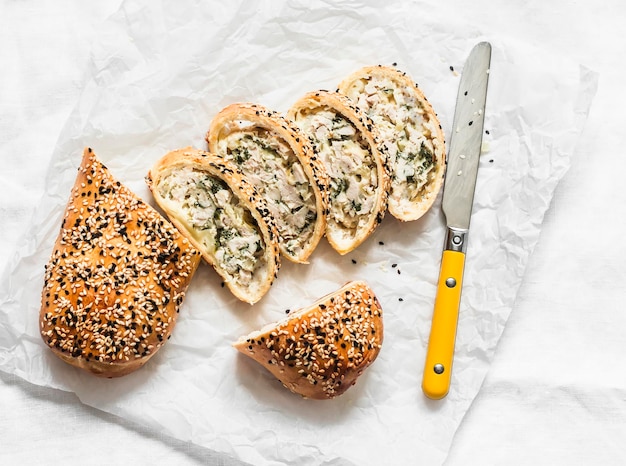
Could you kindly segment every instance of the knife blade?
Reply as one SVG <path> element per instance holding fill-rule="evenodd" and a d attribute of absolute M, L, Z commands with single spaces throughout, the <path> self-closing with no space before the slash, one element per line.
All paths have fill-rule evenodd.
<path fill-rule="evenodd" d="M 481 149 L 487 91 L 491 58 L 491 45 L 487 42 L 481 42 L 474 46 L 464 66 L 459 86 L 448 155 L 443 194 L 442 208 L 446 221 L 446 232 L 423 376 L 422 389 L 426 396 L 433 399 L 442 399 L 448 394 L 451 381 L 452 368 L 469 228 Z"/>

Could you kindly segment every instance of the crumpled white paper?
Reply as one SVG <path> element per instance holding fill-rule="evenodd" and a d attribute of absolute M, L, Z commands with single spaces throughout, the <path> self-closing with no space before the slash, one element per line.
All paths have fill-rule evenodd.
<path fill-rule="evenodd" d="M 46 194 L 23 241 L 5 271 L 0 289 L 0 368 L 37 384 L 75 392 L 84 403 L 254 464 L 438 464 L 444 460 L 456 429 L 481 385 L 507 319 L 555 187 L 566 170 L 595 91 L 597 76 L 588 70 L 512 40 L 484 36 L 467 24 L 454 24 L 446 13 L 407 2 L 385 2 L 384 7 L 358 1 L 289 3 L 200 2 L 184 1 L 143 5 L 128 0 L 111 19 L 95 48 L 82 96 L 58 139 L 46 182 Z M 402 224 L 388 215 L 372 237 L 353 253 L 340 257 L 323 241 L 307 266 L 284 262 L 274 286 L 262 301 L 252 307 L 233 298 L 210 267 L 202 265 L 193 281 L 171 340 L 142 370 L 120 379 L 100 380 L 61 363 L 45 346 L 38 335 L 38 315 L 43 275 L 84 146 L 91 146 L 115 176 L 147 201 L 153 202 L 143 179 L 154 162 L 170 150 L 190 145 L 205 149 L 203 138 L 211 119 L 225 104 L 249 100 L 283 112 L 303 94 L 313 89 L 333 89 L 344 76 L 365 65 L 395 63 L 417 81 L 433 105 L 449 138 L 460 74 L 471 47 L 480 40 L 492 41 L 493 53 L 485 125 L 485 149 L 479 171 L 464 280 L 451 393 L 441 402 L 425 399 L 420 388 L 444 233 L 439 201 L 422 220 Z M 335 289 L 351 279 L 365 279 L 384 305 L 385 341 L 378 359 L 345 395 L 330 401 L 304 400 L 284 389 L 268 372 L 230 347 L 235 339 Z"/>

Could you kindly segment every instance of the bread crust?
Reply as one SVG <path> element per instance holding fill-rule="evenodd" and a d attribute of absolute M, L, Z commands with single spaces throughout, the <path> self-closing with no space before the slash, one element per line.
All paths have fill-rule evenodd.
<path fill-rule="evenodd" d="M 364 370 L 371 365 L 379 354 L 383 341 L 383 325 L 382 308 L 372 289 L 364 281 L 352 281 L 309 306 L 293 312 L 285 319 L 241 338 L 233 345 L 237 350 L 256 361 L 267 369 L 289 390 L 306 398 L 321 400 L 334 398 L 342 394 L 355 383 Z"/>
<path fill-rule="evenodd" d="M 336 189 L 337 183 L 344 183 L 347 177 L 349 183 L 355 183 L 354 173 L 361 179 L 363 175 L 372 177 L 376 184 L 372 193 L 368 193 L 368 197 L 373 197 L 371 210 L 365 214 L 355 212 L 352 216 L 346 211 L 354 208 L 348 203 L 333 202 L 342 194 L 335 197 L 331 192 L 327 214 L 326 237 L 333 248 L 342 255 L 352 251 L 364 242 L 382 221 L 386 213 L 390 180 L 384 149 L 380 143 L 377 130 L 371 119 L 348 98 L 335 92 L 321 90 L 308 93 L 296 102 L 288 111 L 288 118 L 294 121 L 309 138 L 318 158 L 323 161 L 324 167 L 329 174 L 331 190 Z M 335 149 L 331 142 L 340 142 L 346 135 L 333 135 L 332 130 L 328 133 L 330 137 L 323 141 L 317 140 L 314 128 L 307 125 L 307 117 L 321 110 L 327 110 L 338 116 L 342 122 L 347 121 L 356 130 L 354 136 L 359 146 L 371 156 L 371 164 L 365 169 L 374 174 L 363 173 L 364 165 L 354 167 L 355 172 L 347 174 L 340 169 L 342 158 L 350 158 L 353 154 L 342 154 L 340 149 Z M 325 158 L 321 152 L 326 148 L 330 153 Z M 359 219 L 356 227 L 352 226 L 355 218 Z"/>
<path fill-rule="evenodd" d="M 319 161 L 315 156 L 306 138 L 303 138 L 295 125 L 276 112 L 257 104 L 249 103 L 235 103 L 224 108 L 213 118 L 206 136 L 209 152 L 237 164 L 246 179 L 255 186 L 261 195 L 268 201 L 268 205 L 276 221 L 278 232 L 281 252 L 288 260 L 298 263 L 307 263 L 310 256 L 316 248 L 325 231 L 325 211 L 328 201 L 327 189 L 328 179 Z M 294 217 L 290 212 L 283 213 L 277 206 L 279 199 L 270 199 L 267 180 L 262 179 L 256 168 L 261 161 L 254 157 L 238 162 L 234 159 L 228 144 L 228 138 L 233 136 L 254 135 L 260 132 L 267 132 L 276 145 L 282 142 L 288 146 L 294 157 L 281 154 L 287 164 L 300 164 L 314 198 L 314 211 L 315 219 L 312 224 L 313 228 L 295 236 L 288 225 Z M 283 196 L 290 189 L 283 181 L 278 181 L 278 188 Z M 277 167 L 280 171 L 285 172 L 285 167 Z"/>
<path fill-rule="evenodd" d="M 55 355 L 70 364 L 98 376 L 111 378 L 129 374 L 144 365 L 170 337 L 187 288 L 200 260 L 200 253 L 152 207 L 141 200 L 112 176 L 88 147 L 85 152 L 66 208 L 62 225 L 45 272 L 40 315 L 40 335 Z"/>
<path fill-rule="evenodd" d="M 280 265 L 279 245 L 276 227 L 265 202 L 236 167 L 208 152 L 189 147 L 169 152 L 153 166 L 145 179 L 157 203 L 171 221 L 201 253 L 205 261 L 212 266 L 222 278 L 225 284 L 235 297 L 250 304 L 256 303 L 266 294 L 277 275 Z M 238 283 L 236 277 L 229 273 L 222 262 L 215 256 L 215 252 L 202 242 L 188 222 L 182 219 L 185 217 L 180 205 L 176 205 L 166 199 L 160 191 L 159 186 L 166 176 L 174 170 L 185 168 L 204 173 L 225 183 L 236 198 L 237 202 L 248 212 L 254 220 L 262 239 L 262 254 L 259 260 L 260 267 L 253 273 L 249 284 Z"/>
<path fill-rule="evenodd" d="M 392 180 L 388 209 L 393 216 L 402 221 L 410 221 L 419 219 L 431 208 L 443 184 L 446 156 L 445 137 L 437 116 L 432 106 L 414 81 L 405 73 L 393 68 L 379 65 L 364 67 L 345 78 L 339 85 L 337 91 L 351 98 L 357 106 L 367 113 L 379 128 L 383 143 L 387 146 Z M 367 85 L 377 79 L 391 85 L 393 92 L 398 92 L 403 95 L 393 102 L 394 115 L 379 113 L 384 107 L 378 106 L 366 91 Z M 396 144 L 407 132 L 411 134 L 421 133 L 418 143 L 424 143 L 413 152 L 419 152 L 419 156 L 415 157 L 416 153 L 408 154 Z M 415 103 L 416 113 L 404 119 L 395 117 L 402 114 L 402 106 L 398 104 L 400 98 L 405 104 L 407 100 Z M 407 155 L 414 158 L 416 165 L 399 163 L 400 159 L 405 159 Z M 427 173 L 423 184 L 418 180 L 422 173 Z M 417 186 L 410 187 L 414 182 L 411 178 L 418 178 Z M 407 173 L 407 167 L 415 172 Z"/>

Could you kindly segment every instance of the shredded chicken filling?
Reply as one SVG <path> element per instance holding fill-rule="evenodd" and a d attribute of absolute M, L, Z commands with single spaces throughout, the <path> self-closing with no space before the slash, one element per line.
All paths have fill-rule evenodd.
<path fill-rule="evenodd" d="M 351 91 L 350 97 L 357 99 L 358 108 L 364 109 L 377 126 L 383 142 L 387 148 L 387 152 L 392 169 L 391 180 L 391 197 L 407 197 L 411 201 L 421 198 L 424 188 L 429 182 L 435 171 L 435 162 L 432 138 L 436 133 L 436 122 L 431 121 L 421 104 L 409 90 L 401 87 L 388 78 L 372 77 L 368 80 L 361 80 Z"/>
<path fill-rule="evenodd" d="M 222 142 L 226 149 L 226 157 L 234 162 L 246 173 L 250 174 L 247 179 L 267 201 L 269 210 L 277 221 L 277 227 L 281 243 L 289 254 L 296 255 L 308 244 L 313 234 L 317 217 L 315 194 L 300 162 L 290 147 L 281 139 L 260 128 L 249 128 L 244 131 L 233 132 L 225 137 Z"/>
<path fill-rule="evenodd" d="M 352 230 L 353 234 L 368 223 L 375 206 L 378 183 L 376 162 L 373 158 L 369 147 L 353 124 L 343 116 L 330 108 L 322 107 L 301 114 L 298 123 L 306 134 L 310 136 L 330 178 L 330 213 L 328 221 L 340 225 L 343 229 Z"/>
<path fill-rule="evenodd" d="M 215 257 L 216 265 L 243 287 L 251 284 L 257 271 L 264 267 L 264 242 L 257 223 L 248 210 L 240 204 L 238 199 L 223 181 L 204 172 L 186 167 L 173 170 L 160 180 L 158 187 L 161 197 L 175 206 L 173 210 L 183 212 L 179 218 L 199 242 Z"/>

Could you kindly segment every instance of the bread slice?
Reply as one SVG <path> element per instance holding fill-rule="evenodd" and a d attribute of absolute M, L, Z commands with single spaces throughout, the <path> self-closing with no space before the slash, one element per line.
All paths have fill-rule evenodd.
<path fill-rule="evenodd" d="M 137 370 L 149 360 L 168 339 L 175 325 L 179 309 L 190 281 L 200 261 L 200 254 L 178 231 L 153 208 L 141 200 L 112 176 L 90 148 L 85 150 L 65 212 L 61 228 L 45 271 L 40 318 L 40 332 L 44 341 L 59 358 L 72 365 L 102 377 L 119 377 Z"/>
<path fill-rule="evenodd" d="M 285 319 L 241 338 L 233 345 L 236 349 L 264 366 L 289 390 L 306 398 L 324 400 L 339 396 L 352 386 L 367 367 L 371 365 L 378 355 L 383 342 L 383 325 L 382 308 L 372 289 L 364 281 L 353 281 L 309 306 L 293 312 Z"/>
<path fill-rule="evenodd" d="M 325 232 L 325 211 L 327 203 L 327 179 L 307 140 L 300 135 L 296 127 L 276 112 L 255 104 L 240 103 L 230 105 L 219 112 L 212 121 L 206 137 L 209 151 L 236 165 L 267 202 L 268 208 L 276 220 L 281 252 L 289 260 L 299 263 L 306 263 Z"/>
<path fill-rule="evenodd" d="M 310 140 L 317 157 L 321 160 L 330 179 L 329 188 L 329 207 L 327 211 L 326 237 L 333 248 L 342 255 L 353 250 L 365 241 L 381 222 L 386 211 L 390 179 L 385 164 L 383 149 L 378 139 L 378 133 L 371 120 L 346 97 L 337 93 L 322 90 L 306 94 L 291 107 L 287 114 Z"/>
<path fill-rule="evenodd" d="M 373 120 L 379 131 L 382 143 L 386 146 L 391 174 L 391 189 L 388 208 L 391 214 L 399 220 L 408 221 L 419 219 L 431 208 L 442 186 L 445 170 L 445 144 L 444 135 L 436 113 L 422 92 L 407 74 L 393 68 L 382 66 L 364 67 L 349 76 L 339 84 L 338 92 L 346 95 Z"/>
<path fill-rule="evenodd" d="M 188 147 L 168 153 L 153 166 L 146 179 L 156 201 L 173 223 L 201 253 L 203 257 L 223 279 L 226 286 L 240 300 L 252 304 L 260 300 L 269 289 L 280 267 L 280 262 L 277 232 L 265 202 L 237 169 L 209 153 Z"/>

